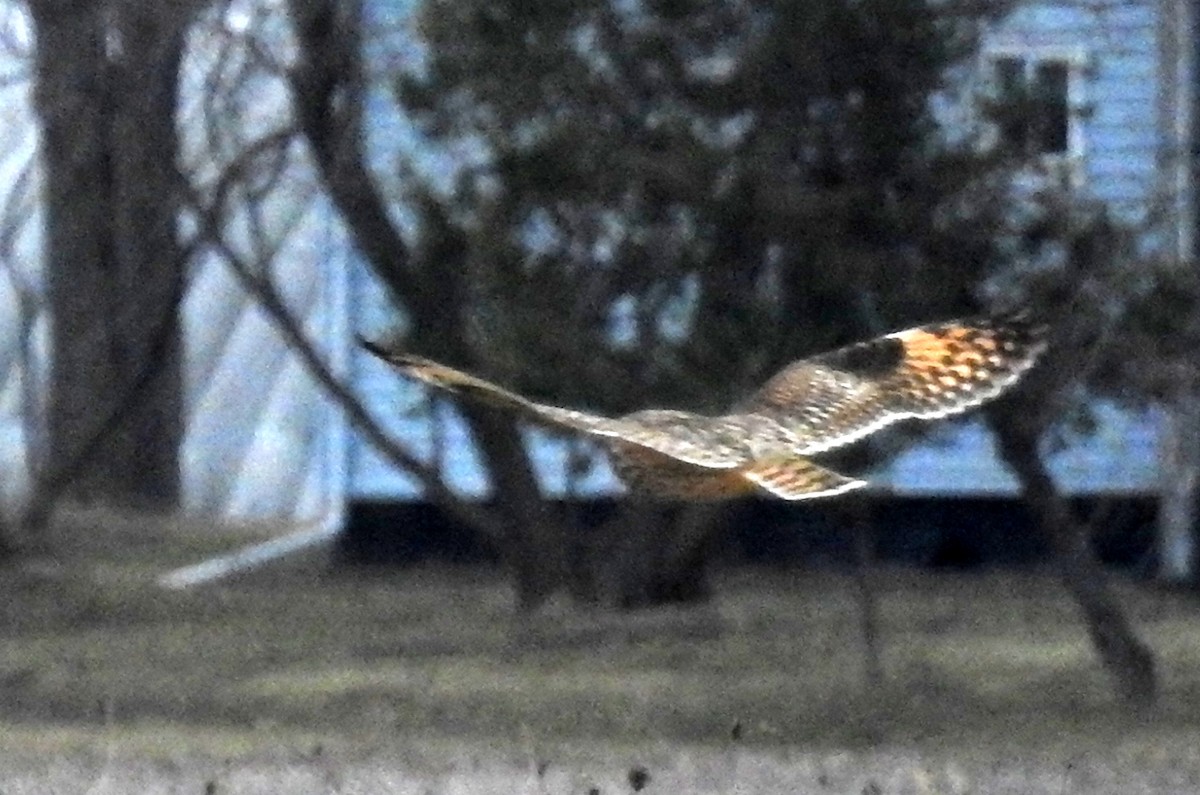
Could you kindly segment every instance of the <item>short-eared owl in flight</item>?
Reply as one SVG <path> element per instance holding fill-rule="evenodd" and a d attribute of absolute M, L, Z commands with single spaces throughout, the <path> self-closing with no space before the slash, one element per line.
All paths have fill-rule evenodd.
<path fill-rule="evenodd" d="M 645 410 L 614 418 L 537 403 L 480 378 L 442 364 L 362 340 L 363 347 L 409 376 L 468 400 L 508 409 L 535 423 L 593 436 L 608 448 L 618 476 L 635 492 L 664 499 L 713 500 L 763 493 L 791 501 L 839 494 L 866 484 L 813 463 L 809 457 L 850 444 L 879 429 L 905 419 L 933 419 L 965 411 L 999 395 L 1028 369 L 1044 347 L 1044 327 L 1022 313 L 933 324 L 896 332 L 789 364 L 729 414 L 709 416 L 674 410 Z"/>

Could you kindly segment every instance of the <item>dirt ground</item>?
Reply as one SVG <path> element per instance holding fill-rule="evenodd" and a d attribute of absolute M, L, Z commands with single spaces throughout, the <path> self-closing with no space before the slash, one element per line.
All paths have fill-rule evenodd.
<path fill-rule="evenodd" d="M 965 755 L 887 747 L 833 752 L 800 748 L 737 750 L 665 744 L 659 748 L 574 754 L 569 758 L 500 759 L 494 750 L 462 747 L 457 759 L 442 758 L 440 762 L 399 749 L 305 750 L 283 749 L 223 760 L 203 756 L 80 752 L 37 760 L 29 758 L 6 759 L 0 785 L 4 793 L 243 793 L 250 795 L 352 793 L 401 793 L 415 795 L 551 794 L 624 793 L 639 791 L 650 793 L 760 793 L 764 795 L 807 793 L 865 795 L 928 795 L 932 793 L 991 795 L 1065 794 L 1110 795 L 1200 792 L 1200 758 L 1194 748 L 1165 751 L 1136 760 L 1092 752 L 1065 757 L 1035 752 L 992 756 L 980 751 Z"/>

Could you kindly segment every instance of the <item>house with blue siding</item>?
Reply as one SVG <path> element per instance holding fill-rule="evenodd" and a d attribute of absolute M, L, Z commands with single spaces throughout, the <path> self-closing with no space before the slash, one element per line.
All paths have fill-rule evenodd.
<path fill-rule="evenodd" d="M 1191 115 L 1196 93 L 1191 76 L 1195 46 L 1187 3 L 1168 0 L 1083 0 L 1076 2 L 1019 2 L 1005 19 L 984 34 L 980 77 L 1006 91 L 1021 83 L 1043 93 L 1046 113 L 1039 140 L 1031 142 L 1068 177 L 1071 185 L 1085 195 L 1102 201 L 1124 219 L 1136 222 L 1165 203 L 1179 202 L 1179 234 L 1190 229 L 1185 219 L 1192 144 Z"/>
<path fill-rule="evenodd" d="M 1037 98 L 1037 116 L 1013 119 L 991 133 L 1023 146 L 1039 164 L 1035 177 L 1070 186 L 1079 196 L 1105 204 L 1116 217 L 1135 225 L 1159 218 L 1147 244 L 1171 251 L 1184 262 L 1190 257 L 1196 216 L 1192 197 L 1195 133 L 1192 117 L 1196 103 L 1194 23 L 1188 3 L 1151 0 L 1017 0 L 1008 14 L 985 29 L 977 62 L 955 90 L 952 101 L 961 120 L 974 117 L 976 101 L 1016 93 Z M 1160 471 L 1158 441 L 1162 421 L 1155 411 L 1133 412 L 1102 404 L 1095 406 L 1099 426 L 1094 434 L 1067 436 L 1048 453 L 1051 469 L 1063 489 L 1076 494 L 1142 494 L 1155 491 Z M 871 478 L 874 490 L 901 496 L 979 496 L 1016 494 L 1017 484 L 995 455 L 989 432 L 970 420 L 938 426 L 927 440 L 906 450 Z M 446 448 L 441 457 L 448 482 L 466 494 L 487 495 L 488 484 L 463 427 L 448 407 L 420 415 L 419 389 L 409 390 L 387 368 L 362 353 L 355 353 L 354 376 L 378 416 L 388 418 L 394 432 L 406 439 L 442 438 Z M 420 499 L 420 489 L 357 438 L 351 445 L 351 498 L 365 500 Z M 532 447 L 548 496 L 596 496 L 620 489 L 602 460 L 579 481 L 565 477 L 566 443 L 537 440 Z M 352 278 L 360 322 L 367 331 L 388 326 L 389 309 L 379 304 L 382 292 L 367 273 L 357 270 Z M 385 140 L 394 140 L 403 120 L 378 117 Z M 399 404 L 411 407 L 407 413 L 394 411 Z"/>
<path fill-rule="evenodd" d="M 986 29 L 976 68 L 963 78 L 960 101 L 994 93 L 1017 92 L 1037 96 L 1041 114 L 1008 122 L 994 132 L 1036 152 L 1044 178 L 1060 180 L 1132 223 L 1157 220 L 1147 242 L 1187 262 L 1194 258 L 1197 211 L 1193 188 L 1199 143 L 1196 14 L 1186 0 L 1017 0 L 1009 13 Z M 218 261 L 198 262 L 185 304 L 187 429 L 182 461 L 185 504 L 190 512 L 227 520 L 278 520 L 326 535 L 340 527 L 348 501 L 421 501 L 421 486 L 396 468 L 351 429 L 263 314 Z M 354 257 L 330 211 L 317 202 L 307 209 L 275 277 L 288 304 L 323 348 L 325 357 L 394 436 L 443 469 L 449 486 L 467 495 L 486 496 L 490 486 L 465 429 L 447 402 L 426 400 L 423 393 L 353 346 L 353 333 L 383 334 L 396 320 L 382 288 Z M 38 285 L 36 231 L 21 238 L 17 267 L 0 269 L 0 505 L 9 507 L 23 499 L 29 480 L 32 411 L 29 400 L 45 383 L 46 318 L 20 301 L 27 287 Z M 1160 418 L 1100 405 L 1100 430 L 1053 448 L 1051 468 L 1064 489 L 1074 493 L 1148 493 L 1157 489 Z M 873 488 L 898 496 L 1014 494 L 1016 485 L 994 454 L 990 437 L 976 422 L 947 423 L 872 476 Z M 613 494 L 620 488 L 604 461 L 582 442 L 552 438 L 530 429 L 528 438 L 547 496 L 571 499 Z M 1 103 L 10 116 L 0 170 L 9 185 L 36 142 L 28 93 L 7 86 Z M 383 96 L 368 101 L 368 145 L 379 159 L 381 179 L 387 180 L 396 141 L 420 145 Z M 254 110 L 262 114 L 287 113 L 285 102 L 265 102 Z M 200 46 L 192 56 L 196 75 L 203 74 L 204 52 Z M 393 36 L 406 36 L 404 26 L 392 25 Z M 312 180 L 297 162 L 298 180 Z M 296 209 L 281 205 L 276 212 L 285 217 Z"/>

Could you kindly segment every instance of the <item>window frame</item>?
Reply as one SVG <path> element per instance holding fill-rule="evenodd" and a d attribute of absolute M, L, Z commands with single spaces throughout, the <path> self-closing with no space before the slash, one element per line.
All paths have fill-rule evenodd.
<path fill-rule="evenodd" d="M 1066 147 L 1063 152 L 1042 153 L 1036 157 L 1034 168 L 1046 178 L 1056 177 L 1072 188 L 1080 187 L 1084 183 L 1085 171 L 1084 165 L 1087 154 L 1086 118 L 1091 109 L 1088 84 L 1093 67 L 1093 59 L 1087 48 L 1081 45 L 1061 44 L 1040 44 L 1020 42 L 991 42 L 980 49 L 980 73 L 986 96 L 992 99 L 999 99 L 998 63 L 1007 59 L 1021 62 L 1024 83 L 1031 86 L 1039 64 L 1060 63 L 1066 65 L 1066 104 L 1067 124 Z M 990 121 L 984 139 L 988 148 L 999 144 L 1001 132 L 995 122 Z"/>

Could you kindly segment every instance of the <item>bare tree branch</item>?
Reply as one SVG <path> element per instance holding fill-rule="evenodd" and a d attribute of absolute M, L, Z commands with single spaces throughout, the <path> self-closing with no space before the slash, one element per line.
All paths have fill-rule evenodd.
<path fill-rule="evenodd" d="M 410 474 L 420 482 L 430 498 L 457 518 L 482 532 L 490 539 L 497 540 L 504 536 L 504 528 L 484 509 L 461 498 L 447 487 L 436 467 L 419 460 L 390 436 L 354 394 L 321 357 L 307 336 L 299 319 L 294 315 L 265 272 L 260 272 L 230 245 L 225 236 L 220 213 L 215 205 L 203 206 L 193 197 L 190 207 L 200 221 L 199 237 L 223 259 L 239 283 L 266 313 L 289 347 L 300 359 L 306 370 L 345 414 L 355 428 L 386 458 L 396 467 Z"/>
<path fill-rule="evenodd" d="M 388 213 L 387 205 L 367 167 L 367 159 L 363 146 L 363 88 L 361 58 L 357 50 L 361 42 L 361 9 L 358 3 L 334 3 L 323 0 L 291 0 L 289 7 L 300 43 L 301 57 L 289 76 L 297 121 L 312 151 L 313 158 L 334 204 L 338 207 L 356 245 L 392 293 L 393 299 L 408 307 L 424 294 L 425 280 L 420 272 L 410 267 L 408 248 Z M 397 288 L 402 279 L 406 285 L 403 291 Z"/>

